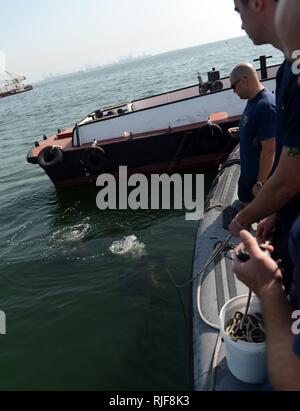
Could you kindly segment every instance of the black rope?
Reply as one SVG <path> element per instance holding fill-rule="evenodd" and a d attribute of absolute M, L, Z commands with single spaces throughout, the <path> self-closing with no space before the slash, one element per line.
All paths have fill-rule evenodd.
<path fill-rule="evenodd" d="M 220 244 L 220 245 L 215 251 L 210 259 L 198 274 L 190 280 L 185 283 L 181 284 L 177 284 L 171 274 L 170 272 L 169 274 L 171 279 L 176 288 L 180 289 L 185 287 L 193 283 L 197 278 L 201 276 L 205 271 L 215 260 L 228 246 L 233 235 L 229 235 L 225 241 L 221 243 Z"/>

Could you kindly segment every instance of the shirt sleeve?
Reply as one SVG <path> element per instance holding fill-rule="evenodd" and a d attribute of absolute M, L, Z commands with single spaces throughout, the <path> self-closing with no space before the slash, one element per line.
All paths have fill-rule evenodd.
<path fill-rule="evenodd" d="M 286 147 L 297 149 L 300 149 L 300 89 L 297 83 L 297 76 L 294 76 L 293 84 L 289 93 L 289 97 L 285 109 L 287 118 L 286 125 L 287 125 L 283 145 Z"/>
<path fill-rule="evenodd" d="M 259 135 L 260 140 L 263 141 L 276 137 L 276 116 L 277 110 L 276 112 L 275 96 L 273 102 L 269 100 L 265 99 L 259 102 L 256 115 Z"/>

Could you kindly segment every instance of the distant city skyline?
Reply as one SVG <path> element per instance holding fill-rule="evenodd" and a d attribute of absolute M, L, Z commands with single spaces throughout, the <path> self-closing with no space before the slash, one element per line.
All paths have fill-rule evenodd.
<path fill-rule="evenodd" d="M 77 70 L 71 71 L 69 71 L 65 73 L 59 73 L 53 72 L 43 73 L 42 76 L 42 80 L 44 80 L 60 76 L 67 75 L 74 72 L 85 71 L 90 71 L 101 67 L 105 67 L 117 64 L 125 63 L 133 61 L 140 60 L 144 58 L 149 58 L 155 55 L 151 55 L 143 54 L 138 56 L 138 55 L 135 56 L 131 54 L 130 55 L 122 57 L 119 58 L 114 61 L 102 64 L 91 64 L 87 63 L 82 67 Z"/>
<path fill-rule="evenodd" d="M 0 51 L 5 53 L 7 69 L 13 73 L 24 74 L 32 81 L 37 81 L 50 74 L 57 75 L 108 64 L 128 58 L 135 58 L 145 55 L 155 55 L 166 52 L 237 37 L 244 35 L 239 17 L 234 11 L 233 0 L 185 0 L 154 0 L 150 2 L 143 0 L 111 0 L 110 2 L 102 0 L 32 0 L 13 0 L 1 3 L 0 32 Z"/>

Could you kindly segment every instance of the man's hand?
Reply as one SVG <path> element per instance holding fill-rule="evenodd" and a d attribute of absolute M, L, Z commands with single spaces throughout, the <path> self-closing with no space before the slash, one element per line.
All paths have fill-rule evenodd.
<path fill-rule="evenodd" d="M 232 127 L 234 128 L 229 128 L 228 131 L 229 135 L 233 138 L 239 139 L 237 138 L 239 138 L 239 127 Z"/>
<path fill-rule="evenodd" d="M 274 230 L 276 225 L 277 219 L 277 215 L 275 214 L 271 216 L 266 218 L 258 225 L 257 230 L 256 237 L 257 235 L 257 241 L 260 243 L 266 242 L 266 241 L 270 240 L 272 233 Z"/>
<path fill-rule="evenodd" d="M 247 231 L 244 230 L 239 234 L 243 242 L 237 249 L 237 253 L 240 248 L 244 247 L 249 254 L 250 259 L 245 263 L 241 262 L 236 256 L 234 260 L 233 269 L 240 281 L 241 281 L 253 291 L 254 291 L 260 299 L 268 290 L 274 286 L 278 287 L 279 283 L 282 287 L 282 274 L 276 262 L 261 250 L 255 238 Z"/>
<path fill-rule="evenodd" d="M 228 228 L 231 234 L 236 237 L 239 237 L 242 230 L 246 230 L 248 229 L 240 220 L 240 212 L 232 221 L 229 226 Z"/>

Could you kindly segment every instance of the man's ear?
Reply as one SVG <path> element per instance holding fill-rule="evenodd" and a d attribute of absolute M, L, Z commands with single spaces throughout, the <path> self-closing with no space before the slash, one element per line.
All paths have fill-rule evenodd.
<path fill-rule="evenodd" d="M 243 76 L 240 80 L 240 81 L 244 87 L 247 86 L 248 82 L 248 78 L 244 77 Z"/>

